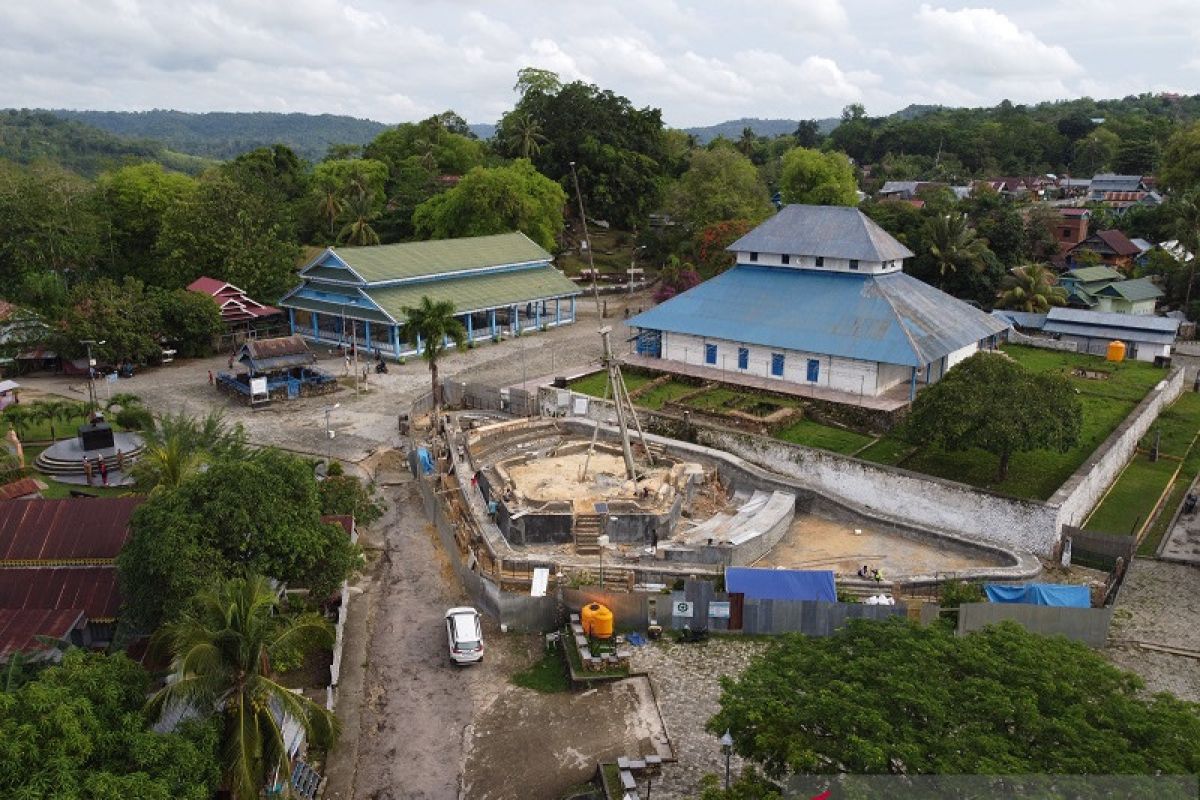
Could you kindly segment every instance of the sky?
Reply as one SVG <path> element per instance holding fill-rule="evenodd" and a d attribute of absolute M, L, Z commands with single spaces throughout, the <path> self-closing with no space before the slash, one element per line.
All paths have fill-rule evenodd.
<path fill-rule="evenodd" d="M 862 103 L 871 115 L 887 114 L 910 104 L 993 105 L 1004 98 L 1019 103 L 1090 96 L 1099 99 L 1146 92 L 1200 93 L 1200 0 L 1009 0 L 978 5 L 900 0 L 492 0 L 1 0 L 0 13 L 0 107 L 101 109 L 105 110 L 266 111 L 346 114 L 390 123 L 417 120 L 451 108 L 472 123 L 493 123 L 516 102 L 513 87 L 518 69 L 534 66 L 611 89 L 640 106 L 661 107 L 666 124 L 684 128 L 744 117 L 805 119 L 837 116 L 846 104 Z"/>

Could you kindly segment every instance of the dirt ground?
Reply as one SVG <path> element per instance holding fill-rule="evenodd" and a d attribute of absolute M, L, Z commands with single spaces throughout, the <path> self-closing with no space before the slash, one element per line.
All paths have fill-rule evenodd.
<path fill-rule="evenodd" d="M 833 569 L 838 575 L 853 576 L 863 564 L 880 569 L 889 579 L 901 576 L 953 571 L 1002 564 L 1000 560 L 983 551 L 972 553 L 938 547 L 932 543 L 908 538 L 858 522 L 835 520 L 809 514 L 798 514 L 788 532 L 778 544 L 753 566 L 760 567 L 781 567 L 805 569 Z"/>
<path fill-rule="evenodd" d="M 542 694 L 512 685 L 479 715 L 468 736 L 462 796 L 474 800 L 519 800 L 523 798 L 551 798 L 593 777 L 597 761 L 615 761 L 617 757 L 656 754 L 668 759 L 671 755 L 664 728 L 646 678 L 635 678 L 581 692 Z"/>
<path fill-rule="evenodd" d="M 1200 568 L 1149 559 L 1135 559 L 1125 579 L 1115 609 L 1109 638 L 1179 648 L 1200 655 Z M 1183 699 L 1200 702 L 1200 659 L 1156 651 L 1131 644 L 1112 644 L 1104 651 L 1112 662 L 1141 676 L 1150 692 L 1167 691 Z"/>

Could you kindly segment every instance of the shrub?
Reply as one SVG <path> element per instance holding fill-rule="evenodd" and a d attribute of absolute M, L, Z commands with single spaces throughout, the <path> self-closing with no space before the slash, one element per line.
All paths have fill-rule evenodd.
<path fill-rule="evenodd" d="M 141 431 L 153 428 L 154 418 L 150 410 L 139 404 L 129 404 L 121 408 L 114 417 L 115 422 L 124 429 Z"/>

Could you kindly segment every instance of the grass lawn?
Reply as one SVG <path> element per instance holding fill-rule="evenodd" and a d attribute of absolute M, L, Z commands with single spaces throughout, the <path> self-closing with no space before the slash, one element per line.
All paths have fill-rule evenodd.
<path fill-rule="evenodd" d="M 1157 432 L 1162 433 L 1159 442 L 1161 453 L 1181 457 L 1186 456 L 1200 428 L 1200 393 L 1184 392 L 1174 404 L 1161 414 L 1141 443 L 1146 450 L 1153 446 Z"/>
<path fill-rule="evenodd" d="M 1179 466 L 1179 462 L 1172 459 L 1162 459 L 1152 463 L 1145 454 L 1139 453 L 1126 468 L 1100 504 L 1091 515 L 1084 526 L 1086 530 L 1117 535 L 1127 535 L 1135 532 L 1153 511 L 1157 501 Z"/>
<path fill-rule="evenodd" d="M 553 693 L 569 691 L 570 681 L 561 655 L 556 648 L 545 653 L 542 659 L 527 669 L 514 674 L 511 679 L 514 684 L 526 688 L 545 693 Z"/>
<path fill-rule="evenodd" d="M 652 410 L 659 410 L 666 404 L 675 400 L 691 392 L 696 391 L 698 387 L 692 384 L 671 380 L 649 389 L 643 394 L 633 400 L 636 405 Z"/>
<path fill-rule="evenodd" d="M 851 454 L 872 442 L 872 437 L 853 431 L 824 425 L 807 419 L 802 419 L 775 433 L 774 437 L 795 444 L 823 449 L 844 454 Z"/>
<path fill-rule="evenodd" d="M 1047 499 L 1095 450 L 1158 382 L 1166 377 L 1164 370 L 1142 362 L 1109 363 L 1097 357 L 1008 344 L 1003 350 L 1028 369 L 1038 372 L 1056 372 L 1065 376 L 1077 391 L 1083 407 L 1083 421 L 1079 442 L 1065 453 L 1047 449 L 1014 454 L 1010 462 L 1009 474 L 1005 482 L 996 481 L 998 458 L 982 449 L 948 453 L 928 448 L 919 450 L 903 463 L 906 469 L 1026 498 Z M 904 444 L 893 437 L 887 437 L 861 454 L 862 458 L 892 465 L 904 457 Z M 1073 375 L 1071 371 L 1078 367 L 1106 373 L 1110 376 L 1102 381 Z"/>
<path fill-rule="evenodd" d="M 685 404 L 701 411 L 717 411 L 728 408 L 737 408 L 747 393 L 743 391 L 728 387 L 716 387 L 689 398 Z"/>
<path fill-rule="evenodd" d="M 601 398 L 605 397 L 605 392 L 608 382 L 608 376 L 606 371 L 600 371 L 575 379 L 569 383 L 568 387 L 573 391 L 595 397 Z M 635 372 L 624 372 L 623 376 L 626 387 L 631 393 L 653 380 L 653 376 Z M 607 395 L 610 400 L 612 396 L 610 388 Z"/>
<path fill-rule="evenodd" d="M 635 236 L 628 232 L 600 229 L 589 225 L 589 236 L 593 250 L 592 259 L 597 270 L 603 273 L 614 272 L 625 272 L 630 266 L 633 250 L 636 245 Z M 588 260 L 586 252 L 573 251 L 560 255 L 556 260 L 556 265 L 568 275 L 578 275 L 581 270 L 588 268 Z M 637 266 L 646 267 L 646 263 Z"/>
<path fill-rule="evenodd" d="M 880 439 L 856 455 L 859 458 L 881 464 L 896 465 L 915 449 L 912 445 L 898 438 L 892 437 L 886 437 Z"/>

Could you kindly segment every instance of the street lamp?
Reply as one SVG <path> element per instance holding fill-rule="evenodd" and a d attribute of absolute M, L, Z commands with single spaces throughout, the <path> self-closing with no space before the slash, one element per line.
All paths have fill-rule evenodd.
<path fill-rule="evenodd" d="M 94 375 L 96 363 L 93 357 L 92 348 L 93 345 L 102 346 L 106 344 L 106 340 L 95 340 L 89 339 L 80 341 L 87 346 L 88 375 L 88 387 L 89 403 L 93 412 L 97 409 L 97 404 L 94 385 Z"/>
<path fill-rule="evenodd" d="M 325 428 L 327 443 L 327 459 L 326 474 L 328 474 L 328 470 L 332 460 L 331 449 L 332 451 L 332 442 L 335 434 L 331 427 L 330 416 L 332 412 L 340 407 L 340 403 L 335 403 L 334 405 L 325 407 L 323 410 L 325 415 Z"/>
<path fill-rule="evenodd" d="M 728 794 L 730 787 L 730 762 L 734 744 L 729 730 L 727 729 L 720 739 L 720 748 L 725 757 L 725 790 Z"/>

